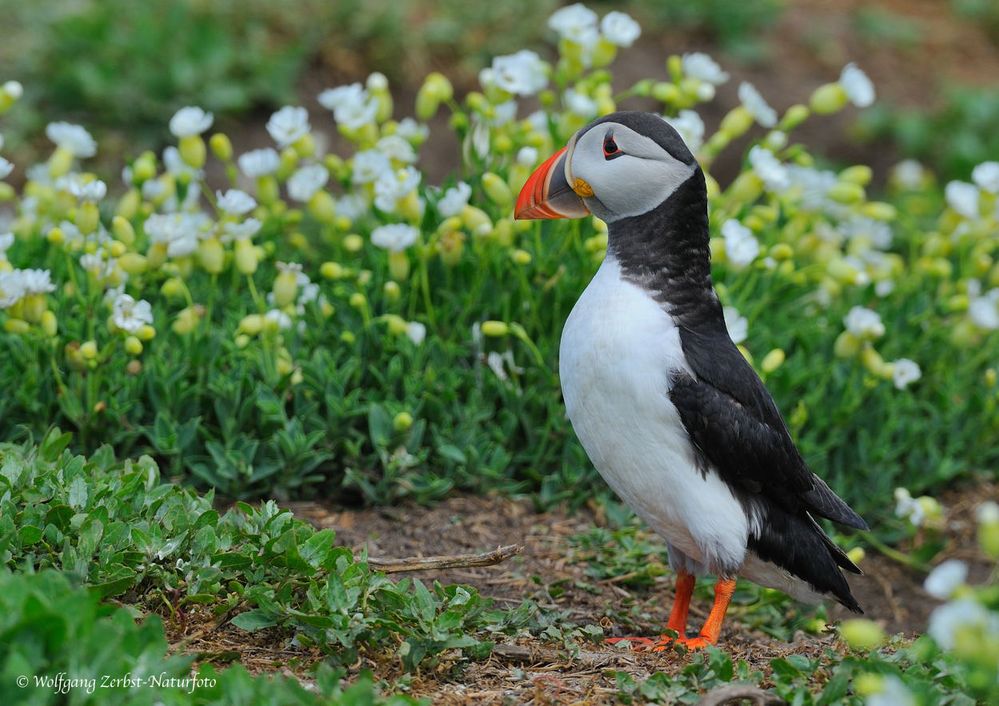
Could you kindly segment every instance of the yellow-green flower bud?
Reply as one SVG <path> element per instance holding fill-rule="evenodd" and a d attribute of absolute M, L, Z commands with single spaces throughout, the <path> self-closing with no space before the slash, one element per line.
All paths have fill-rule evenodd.
<path fill-rule="evenodd" d="M 39 323 L 43 314 L 48 308 L 47 300 L 45 294 L 40 293 L 36 293 L 25 296 L 21 301 L 21 317 L 30 323 Z"/>
<path fill-rule="evenodd" d="M 872 171 L 870 167 L 865 165 L 856 165 L 845 169 L 839 173 L 839 177 L 840 181 L 852 183 L 862 186 L 868 185 L 872 178 Z"/>
<path fill-rule="evenodd" d="M 47 310 L 41 314 L 40 325 L 45 334 L 52 338 L 58 334 L 58 323 L 56 315 L 51 310 Z"/>
<path fill-rule="evenodd" d="M 407 253 L 403 251 L 390 251 L 388 257 L 389 271 L 393 279 L 403 281 L 408 279 L 410 271 L 410 262 Z"/>
<path fill-rule="evenodd" d="M 259 261 L 259 257 L 257 249 L 250 240 L 237 240 L 234 245 L 234 259 L 237 269 L 241 274 L 248 275 L 252 275 L 256 272 Z"/>
<path fill-rule="evenodd" d="M 442 102 L 449 101 L 453 96 L 453 87 L 449 80 L 443 75 L 437 72 L 433 72 L 427 76 L 417 95 L 416 102 L 416 115 L 422 120 L 426 120 L 433 116 Z"/>
<path fill-rule="evenodd" d="M 848 97 L 842 86 L 838 83 L 830 83 L 821 86 L 814 91 L 810 99 L 810 106 L 813 111 L 818 114 L 829 114 L 837 112 L 843 109 L 846 105 L 848 101 Z"/>
<path fill-rule="evenodd" d="M 407 412 L 401 412 L 396 414 L 393 420 L 393 429 L 398 432 L 403 432 L 407 431 L 412 427 L 414 420 L 411 414 Z"/>
<path fill-rule="evenodd" d="M 274 303 L 278 308 L 282 308 L 294 302 L 298 292 L 297 275 L 295 271 L 285 270 L 278 273 L 273 284 L 272 291 L 274 298 Z"/>
<path fill-rule="evenodd" d="M 6 319 L 4 322 L 4 330 L 9 333 L 16 334 L 23 334 L 30 331 L 30 324 L 23 320 L 11 317 Z"/>
<path fill-rule="evenodd" d="M 130 221 L 120 215 L 116 215 L 112 220 L 112 230 L 117 240 L 127 245 L 132 245 L 135 240 L 135 232 Z"/>
<path fill-rule="evenodd" d="M 849 358 L 853 357 L 859 353 L 861 345 L 861 341 L 853 334 L 848 331 L 843 331 L 837 338 L 834 344 L 834 352 L 837 357 L 844 358 Z"/>
<path fill-rule="evenodd" d="M 785 362 L 786 356 L 785 352 L 780 347 L 772 350 L 765 356 L 761 362 L 761 369 L 764 373 L 769 374 L 775 371 Z"/>
<path fill-rule="evenodd" d="M 204 239 L 199 242 L 197 252 L 199 262 L 204 270 L 210 274 L 219 274 L 223 270 L 225 262 L 225 250 L 221 242 L 214 237 Z"/>
<path fill-rule="evenodd" d="M 224 162 L 228 162 L 232 160 L 233 150 L 231 142 L 227 135 L 220 133 L 214 133 L 209 140 L 209 145 L 212 152 L 218 159 Z"/>
<path fill-rule="evenodd" d="M 860 209 L 861 214 L 867 217 L 875 220 L 887 222 L 895 220 L 898 214 L 896 209 L 893 205 L 883 202 L 869 202 L 862 205 Z"/>
<path fill-rule="evenodd" d="M 809 108 L 800 104 L 796 104 L 789 107 L 779 124 L 778 129 L 784 132 L 788 132 L 796 128 L 808 118 L 810 114 Z"/>
<path fill-rule="evenodd" d="M 246 348 L 252 340 L 251 337 L 246 334 L 239 334 L 235 337 L 234 342 L 238 349 L 242 349 Z"/>
<path fill-rule="evenodd" d="M 532 262 L 532 257 L 530 253 L 522 249 L 515 249 L 510 254 L 511 259 L 516 265 L 525 266 Z"/>
<path fill-rule="evenodd" d="M 849 182 L 839 181 L 829 189 L 828 194 L 829 198 L 841 204 L 854 204 L 862 202 L 865 197 L 865 192 L 863 187 L 855 183 Z"/>
<path fill-rule="evenodd" d="M 68 149 L 64 147 L 57 147 L 50 158 L 48 164 L 49 173 L 51 177 L 56 178 L 66 175 L 72 167 L 74 158 L 73 153 Z"/>
<path fill-rule="evenodd" d="M 92 360 L 96 358 L 99 351 L 96 342 L 92 340 L 89 340 L 80 345 L 80 353 L 85 360 Z"/>
<path fill-rule="evenodd" d="M 779 262 L 787 261 L 792 259 L 794 253 L 792 247 L 786 243 L 778 243 L 769 250 L 769 255 Z"/>
<path fill-rule="evenodd" d="M 860 359 L 862 364 L 871 374 L 881 378 L 890 378 L 893 370 L 891 364 L 885 362 L 882 357 L 872 346 L 868 345 L 861 352 Z"/>
<path fill-rule="evenodd" d="M 179 312 L 171 327 L 174 332 L 179 335 L 187 335 L 194 331 L 200 320 L 202 312 L 202 308 L 197 305 L 187 307 Z"/>
<path fill-rule="evenodd" d="M 481 325 L 481 331 L 483 335 L 491 337 L 502 337 L 508 334 L 510 330 L 510 328 L 508 324 L 504 322 L 495 320 L 486 320 Z"/>
<path fill-rule="evenodd" d="M 96 231 L 100 221 L 100 216 L 98 208 L 96 204 L 91 202 L 85 202 L 78 208 L 76 216 L 76 224 L 79 229 L 84 235 L 88 235 Z"/>
<path fill-rule="evenodd" d="M 336 217 L 336 211 L 335 202 L 332 196 L 329 192 L 322 190 L 318 190 L 309 200 L 307 206 L 309 212 L 318 222 L 330 224 L 334 222 Z"/>
<path fill-rule="evenodd" d="M 503 179 L 498 175 L 492 172 L 485 172 L 482 177 L 482 182 L 483 188 L 486 194 L 493 202 L 499 206 L 504 207 L 512 203 L 513 195 L 509 187 Z"/>
<path fill-rule="evenodd" d="M 363 293 L 355 292 L 349 298 L 348 302 L 351 307 L 358 309 L 362 309 L 366 307 L 367 303 L 367 299 Z"/>
<path fill-rule="evenodd" d="M 441 258 L 445 265 L 453 267 L 459 263 L 464 249 L 465 234 L 458 230 L 443 232 L 438 243 L 438 248 Z"/>
<path fill-rule="evenodd" d="M 865 673 L 857 676 L 854 680 L 854 690 L 858 696 L 865 697 L 880 694 L 884 691 L 884 678 L 882 675 L 873 673 Z"/>
<path fill-rule="evenodd" d="M 161 293 L 169 299 L 182 299 L 187 297 L 188 293 L 187 287 L 182 278 L 178 277 L 171 277 L 165 281 L 161 287 Z"/>
<path fill-rule="evenodd" d="M 320 275 L 327 279 L 334 280 L 344 277 L 347 273 L 346 269 L 337 262 L 329 261 L 323 263 L 320 267 Z"/>
<path fill-rule="evenodd" d="M 265 320 L 263 316 L 259 314 L 250 314 L 242 318 L 238 326 L 239 331 L 248 335 L 253 336 L 258 334 L 264 329 Z"/>
<path fill-rule="evenodd" d="M 747 108 L 740 105 L 732 110 L 723 117 L 720 127 L 720 132 L 731 141 L 745 134 L 753 124 L 754 118 Z"/>
<path fill-rule="evenodd" d="M 989 387 L 995 387 L 999 378 L 999 374 L 995 368 L 989 368 L 985 371 L 984 376 L 985 384 Z"/>
<path fill-rule="evenodd" d="M 382 317 L 386 324 L 389 333 L 395 335 L 400 336 L 405 334 L 407 329 L 407 322 L 402 317 L 395 314 L 387 314 Z"/>
<path fill-rule="evenodd" d="M 670 106 L 678 103 L 681 97 L 680 89 L 675 84 L 667 82 L 657 82 L 651 86 L 651 94 L 652 98 Z"/>
<path fill-rule="evenodd" d="M 390 280 L 383 285 L 383 292 L 386 299 L 391 302 L 397 301 L 401 296 L 401 287 L 397 282 Z"/>
<path fill-rule="evenodd" d="M 156 176 L 156 158 L 153 152 L 149 151 L 145 151 L 133 162 L 132 171 L 133 180 L 137 185 Z"/>
<path fill-rule="evenodd" d="M 143 350 L 143 344 L 136 336 L 130 335 L 125 339 L 124 348 L 127 353 L 132 356 L 137 356 L 141 354 Z"/>
<path fill-rule="evenodd" d="M 359 234 L 349 234 L 343 238 L 343 246 L 348 252 L 355 253 L 360 252 L 364 247 L 364 239 Z"/>
<path fill-rule="evenodd" d="M 206 161 L 206 149 L 204 141 L 200 135 L 188 135 L 181 138 L 179 142 L 179 150 L 181 157 L 186 164 L 196 169 L 201 169 L 204 165 Z"/>
<path fill-rule="evenodd" d="M 726 192 L 725 196 L 730 202 L 742 205 L 754 202 L 762 193 L 764 185 L 759 176 L 749 170 L 741 173 L 733 182 Z"/>
<path fill-rule="evenodd" d="M 491 233 L 492 229 L 492 223 L 488 215 L 483 210 L 467 204 L 461 211 L 461 217 L 466 227 L 475 235 L 487 235 Z"/>
<path fill-rule="evenodd" d="M 136 336 L 142 341 L 150 341 L 155 337 L 156 333 L 155 328 L 148 324 L 140 327 L 138 331 L 136 332 Z"/>
<path fill-rule="evenodd" d="M 863 547 L 854 547 L 847 552 L 847 558 L 855 564 L 858 564 L 863 561 L 866 556 L 866 553 Z"/>
<path fill-rule="evenodd" d="M 993 502 L 991 506 L 983 505 L 978 508 L 978 526 L 977 537 L 982 551 L 993 560 L 999 559 L 999 520 Z"/>
<path fill-rule="evenodd" d="M 878 624 L 866 619 L 852 619 L 843 622 L 840 629 L 841 636 L 852 649 L 860 651 L 868 651 L 876 648 L 883 644 L 886 638 L 884 631 Z"/>

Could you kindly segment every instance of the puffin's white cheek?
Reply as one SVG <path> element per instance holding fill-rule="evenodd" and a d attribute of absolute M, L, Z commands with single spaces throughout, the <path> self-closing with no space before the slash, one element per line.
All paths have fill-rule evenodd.
<path fill-rule="evenodd" d="M 608 161 L 595 183 L 591 183 L 596 196 L 616 218 L 630 217 L 649 212 L 667 200 L 674 191 L 693 174 L 693 168 L 680 162 L 669 163 L 656 160 L 640 159 L 627 156 Z"/>

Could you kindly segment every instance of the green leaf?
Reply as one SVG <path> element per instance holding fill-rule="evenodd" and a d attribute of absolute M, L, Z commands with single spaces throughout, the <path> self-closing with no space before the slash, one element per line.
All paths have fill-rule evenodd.
<path fill-rule="evenodd" d="M 236 615 L 230 622 L 243 630 L 251 632 L 276 625 L 276 622 L 272 616 L 258 609 L 254 609 Z"/>

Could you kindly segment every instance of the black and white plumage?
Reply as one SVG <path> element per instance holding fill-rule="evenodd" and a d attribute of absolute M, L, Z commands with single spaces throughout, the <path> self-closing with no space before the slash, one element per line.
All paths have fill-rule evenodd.
<path fill-rule="evenodd" d="M 566 320 L 560 347 L 560 376 L 568 416 L 589 458 L 614 491 L 668 543 L 671 564 L 678 572 L 730 578 L 739 575 L 811 603 L 830 595 L 853 611 L 860 611 L 841 570 L 860 571 L 819 527 L 814 518 L 826 518 L 853 528 L 867 529 L 866 523 L 807 467 L 767 389 L 730 339 L 711 279 L 706 188 L 702 170 L 677 133 L 656 114 L 620 111 L 595 121 L 578 132 L 566 148 L 536 172 L 518 199 L 517 217 L 576 217 L 590 212 L 608 223 L 608 255 Z"/>

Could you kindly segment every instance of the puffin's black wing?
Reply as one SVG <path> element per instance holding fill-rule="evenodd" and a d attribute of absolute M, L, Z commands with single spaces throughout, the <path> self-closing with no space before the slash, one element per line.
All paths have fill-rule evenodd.
<path fill-rule="evenodd" d="M 695 447 L 728 484 L 740 490 L 743 497 L 750 498 L 764 520 L 749 538 L 749 548 L 762 558 L 807 581 L 822 593 L 830 593 L 851 610 L 862 612 L 839 568 L 862 573 L 840 548 L 835 545 L 812 518 L 812 513 L 858 529 L 867 529 L 867 524 L 819 478 L 810 471 L 796 448 L 774 402 L 756 374 L 732 342 L 722 324 L 718 333 L 700 334 L 680 328 L 684 354 L 696 377 L 684 374 L 674 378 L 669 395 Z"/>
<path fill-rule="evenodd" d="M 770 395 L 755 372 L 732 342 L 723 324 L 703 333 L 680 327 L 680 334 L 684 355 L 696 377 L 682 376 L 673 381 L 670 397 L 695 445 L 726 482 L 749 494 L 766 497 L 783 509 L 793 514 L 806 511 L 856 529 L 868 529 L 867 523 L 809 469 L 793 442 L 785 424 Z"/>

